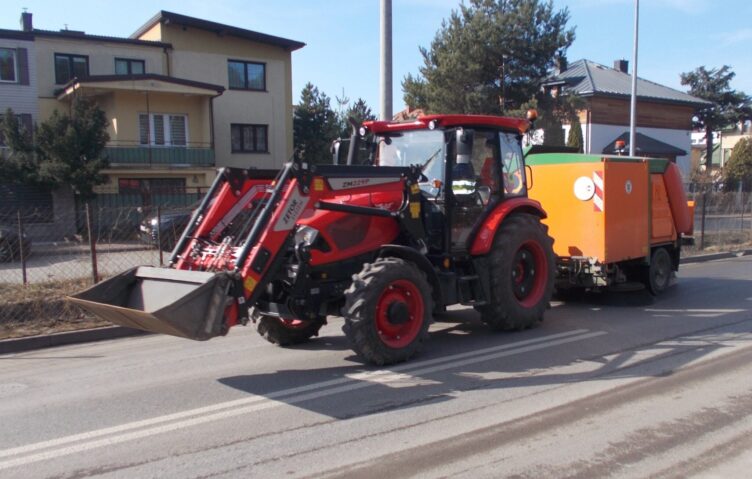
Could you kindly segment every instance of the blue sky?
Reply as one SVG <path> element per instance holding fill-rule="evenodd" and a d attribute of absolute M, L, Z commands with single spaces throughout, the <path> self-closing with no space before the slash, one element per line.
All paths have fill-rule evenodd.
<path fill-rule="evenodd" d="M 379 108 L 379 0 L 211 0 L 167 0 L 160 2 L 149 0 L 130 0 L 125 2 L 97 1 L 4 0 L 0 28 L 18 29 L 20 13 L 24 7 L 34 14 L 34 27 L 53 30 L 67 27 L 93 34 L 128 36 L 160 9 L 172 11 L 305 42 L 307 46 L 293 54 L 293 98 L 297 102 L 301 90 L 308 80 L 332 98 L 345 96 L 351 99 L 364 98 L 375 112 Z M 744 0 L 643 0 L 640 4 L 640 43 L 638 73 L 640 77 L 685 91 L 679 80 L 679 74 L 703 65 L 709 68 L 730 64 L 737 76 L 731 86 L 752 95 L 752 2 Z M 618 58 L 632 58 L 633 0 L 555 0 L 555 8 L 569 8 L 571 26 L 576 26 L 576 40 L 568 52 L 569 61 L 585 58 L 610 66 Z M 459 4 L 460 0 L 393 0 L 394 88 L 395 112 L 403 107 L 400 82 L 408 72 L 416 73 L 423 62 L 417 47 L 429 45 L 441 23 Z"/>

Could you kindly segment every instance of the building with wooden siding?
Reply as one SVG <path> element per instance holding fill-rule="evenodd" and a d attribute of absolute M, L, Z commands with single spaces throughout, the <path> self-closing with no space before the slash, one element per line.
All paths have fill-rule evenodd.
<path fill-rule="evenodd" d="M 617 60 L 612 68 L 584 59 L 563 68 L 545 82 L 543 88 L 553 95 L 576 95 L 584 100 L 584 106 L 578 113 L 582 128 L 585 152 L 613 154 L 616 140 L 626 138 L 628 151 L 632 78 L 628 71 L 628 61 Z M 706 105 L 706 101 L 676 90 L 638 77 L 637 86 L 637 134 L 636 155 L 669 158 L 677 163 L 686 177 L 690 171 L 690 162 L 692 118 L 696 109 Z M 569 125 L 564 125 L 567 135 L 569 131 Z"/>

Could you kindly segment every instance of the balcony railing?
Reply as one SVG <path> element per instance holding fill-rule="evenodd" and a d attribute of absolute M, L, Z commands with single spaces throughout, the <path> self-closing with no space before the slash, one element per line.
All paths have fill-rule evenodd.
<path fill-rule="evenodd" d="M 215 165 L 215 157 L 213 148 L 201 147 L 152 147 L 110 146 L 105 149 L 111 166 L 123 165 L 136 166 L 190 166 L 211 167 Z"/>

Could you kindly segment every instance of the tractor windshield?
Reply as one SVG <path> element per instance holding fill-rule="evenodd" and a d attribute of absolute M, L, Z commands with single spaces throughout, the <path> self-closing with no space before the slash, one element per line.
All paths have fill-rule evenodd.
<path fill-rule="evenodd" d="M 445 161 L 446 155 L 444 133 L 439 130 L 417 130 L 402 132 L 386 136 L 379 141 L 378 164 L 382 166 L 404 166 L 419 165 L 428 181 L 421 182 L 421 189 L 432 195 L 437 194 L 444 179 Z"/>

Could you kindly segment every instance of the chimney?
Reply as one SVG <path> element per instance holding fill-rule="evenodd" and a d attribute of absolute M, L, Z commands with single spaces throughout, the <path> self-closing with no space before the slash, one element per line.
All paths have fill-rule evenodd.
<path fill-rule="evenodd" d="M 627 60 L 621 59 L 622 60 L 618 60 L 614 61 L 614 69 L 623 73 L 628 73 L 628 66 L 629 62 Z"/>
<path fill-rule="evenodd" d="M 32 13 L 24 11 L 21 16 L 20 22 L 22 31 L 27 32 L 32 32 L 33 30 L 32 17 Z"/>
<path fill-rule="evenodd" d="M 560 74 L 567 70 L 568 66 L 568 64 L 567 60 L 565 56 L 561 54 L 560 54 L 555 57 L 555 74 L 559 75 Z"/>

